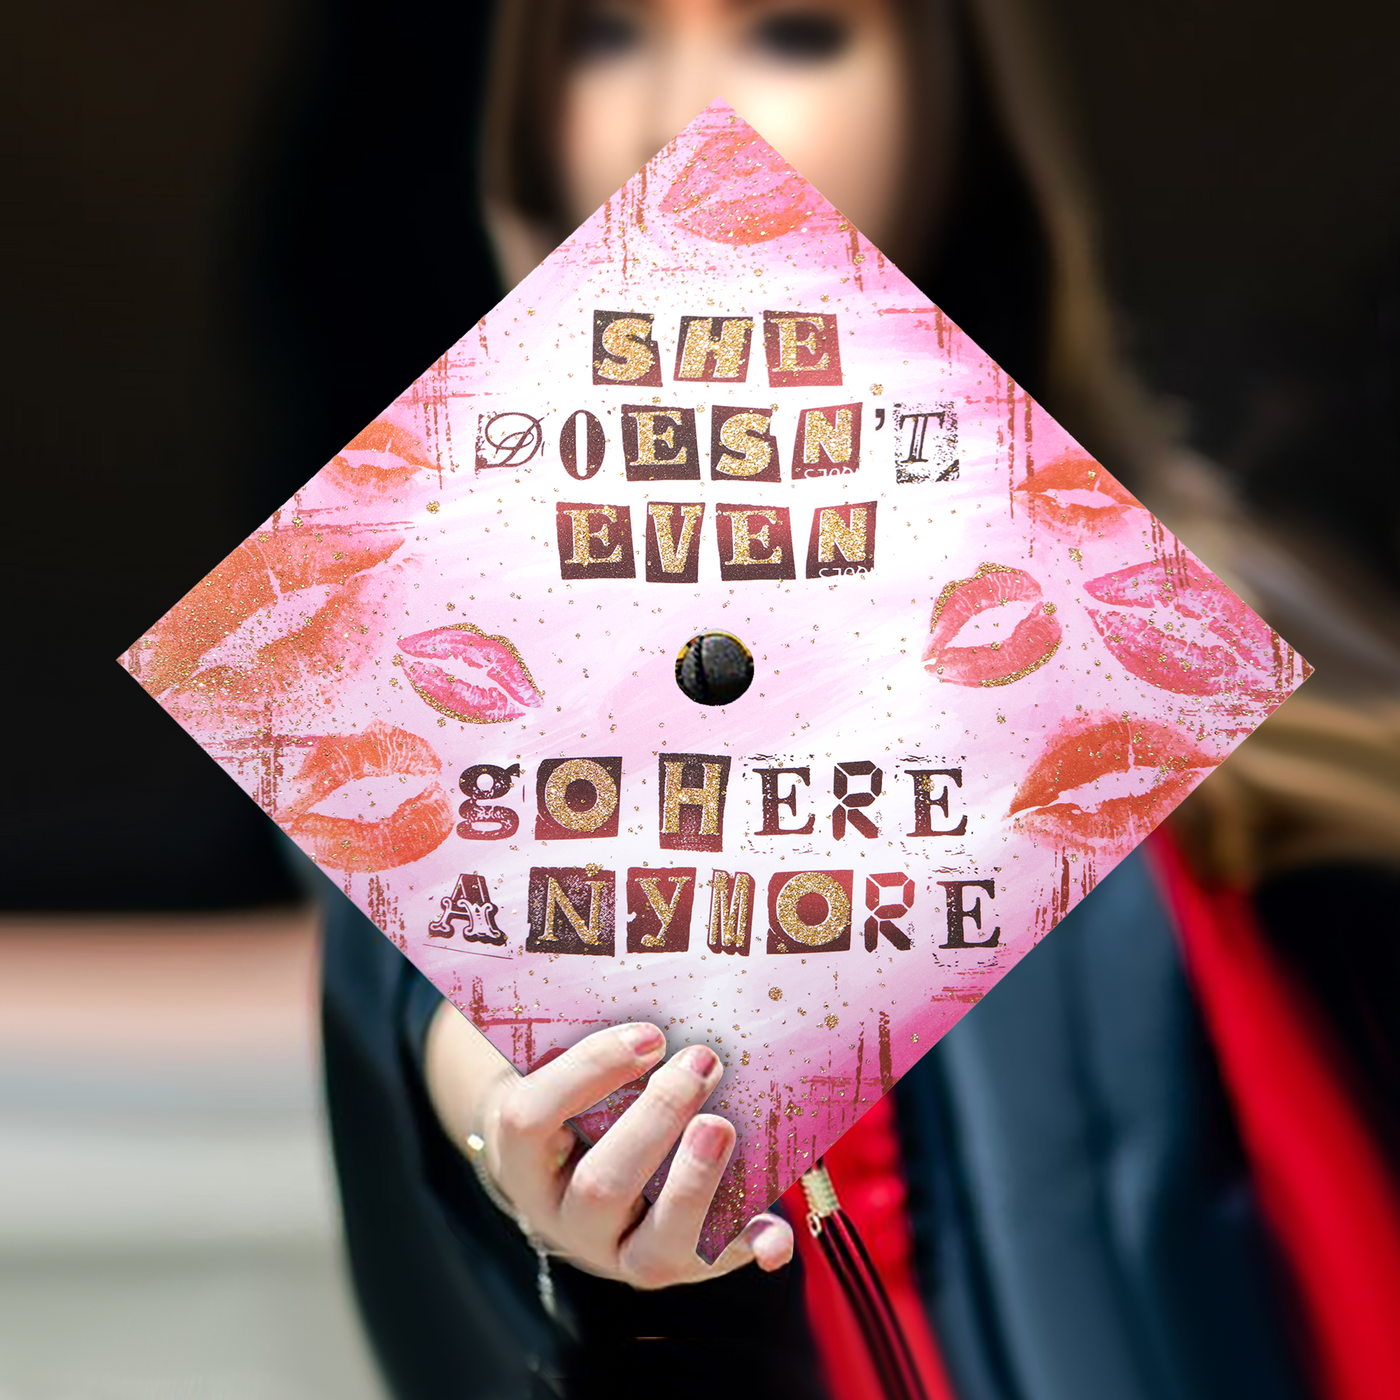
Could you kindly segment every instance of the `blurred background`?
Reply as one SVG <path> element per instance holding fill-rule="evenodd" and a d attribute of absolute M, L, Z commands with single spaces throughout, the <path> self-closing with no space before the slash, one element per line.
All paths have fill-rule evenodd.
<path fill-rule="evenodd" d="M 473 214 L 475 155 L 467 131 L 479 93 L 485 22 L 474 5 L 248 0 L 237 5 L 52 1 L 9 12 L 5 278 L 8 478 L 18 490 L 4 553 L 9 592 L 0 936 L 0 1397 L 371 1397 L 380 1393 L 346 1298 L 320 1109 L 315 1025 L 316 933 L 305 874 L 263 817 L 112 660 L 492 303 L 492 282 Z M 1342 589 L 1382 601 L 1400 586 L 1400 90 L 1400 7 L 1345 0 L 1319 11 L 1296 0 L 1035 0 L 1100 201 L 1102 243 L 1131 358 L 1201 450 Z"/>

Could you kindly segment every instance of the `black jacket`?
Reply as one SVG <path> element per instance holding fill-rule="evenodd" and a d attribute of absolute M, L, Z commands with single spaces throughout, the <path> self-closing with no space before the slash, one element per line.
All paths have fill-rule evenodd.
<path fill-rule="evenodd" d="M 895 1088 L 911 1201 L 919 1279 L 959 1400 L 1298 1400 L 1303 1395 L 1271 1256 L 1211 1059 L 1183 978 L 1169 922 L 1141 857 L 1130 857 Z M 534 1253 L 483 1195 L 469 1168 L 438 1127 L 420 1077 L 421 1046 L 438 994 L 387 940 L 339 895 L 328 896 L 324 1015 L 327 1087 L 353 1276 L 371 1339 L 399 1400 L 541 1396 L 794 1397 L 820 1395 L 796 1266 L 770 1277 L 748 1268 L 715 1283 L 645 1294 L 553 1265 L 569 1326 L 554 1325 L 538 1302 Z"/>

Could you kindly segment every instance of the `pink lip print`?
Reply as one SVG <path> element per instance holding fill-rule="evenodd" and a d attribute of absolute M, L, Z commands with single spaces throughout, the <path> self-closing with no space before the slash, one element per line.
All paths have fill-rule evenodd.
<path fill-rule="evenodd" d="M 1040 600 L 1041 585 L 1026 571 L 984 562 L 971 578 L 953 581 L 944 587 L 932 611 L 930 636 L 922 658 L 927 669 L 944 682 L 968 686 L 999 686 L 1015 682 L 1046 663 L 1060 646 L 1061 630 L 1053 603 L 1046 602 L 1023 619 L 1004 638 L 975 646 L 949 646 L 950 642 L 972 618 L 1006 602 Z"/>
<path fill-rule="evenodd" d="M 472 624 L 460 623 L 424 631 L 399 640 L 405 656 L 419 659 L 399 662 L 415 691 L 428 705 L 453 718 L 470 723 L 501 723 L 521 718 L 527 709 L 540 706 L 542 698 L 515 646 L 504 636 L 487 636 Z M 452 661 L 483 672 L 488 685 L 465 679 L 431 663 L 435 660 Z"/>
<path fill-rule="evenodd" d="M 1255 700 L 1280 699 L 1291 689 L 1299 667 L 1305 677 L 1312 669 L 1232 592 L 1194 560 L 1180 554 L 1167 562 L 1153 560 L 1109 573 L 1084 584 L 1090 597 L 1115 606 L 1114 610 L 1085 609 L 1111 652 L 1130 673 L 1157 687 L 1180 694 L 1205 696 L 1231 691 Z M 1145 611 L 1118 611 L 1126 607 Z"/>

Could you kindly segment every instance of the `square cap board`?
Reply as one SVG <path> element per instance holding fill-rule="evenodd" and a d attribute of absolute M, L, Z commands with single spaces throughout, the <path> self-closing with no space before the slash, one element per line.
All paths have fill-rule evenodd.
<path fill-rule="evenodd" d="M 1305 677 L 1306 665 L 734 112 L 715 103 L 124 654 L 128 670 L 522 1072 L 597 1028 L 639 1018 L 662 1025 L 671 1051 L 703 1041 L 726 1068 L 710 1107 L 735 1122 L 739 1142 L 701 1239 L 708 1258 L 798 1177 Z M 689 638 L 710 631 L 736 636 L 753 655 L 752 685 L 729 704 L 698 703 L 678 686 L 677 659 Z M 631 1087 L 581 1119 L 595 1138 L 637 1094 Z"/>

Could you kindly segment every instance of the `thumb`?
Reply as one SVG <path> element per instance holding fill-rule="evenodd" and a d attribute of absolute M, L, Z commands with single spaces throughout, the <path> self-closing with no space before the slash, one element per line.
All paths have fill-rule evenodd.
<path fill-rule="evenodd" d="M 762 1272 L 772 1272 L 786 1265 L 792 1258 L 794 1247 L 792 1228 L 788 1222 L 776 1214 L 764 1213 L 753 1218 L 716 1260 L 710 1272 L 710 1277 L 717 1277 L 755 1262 Z"/>

